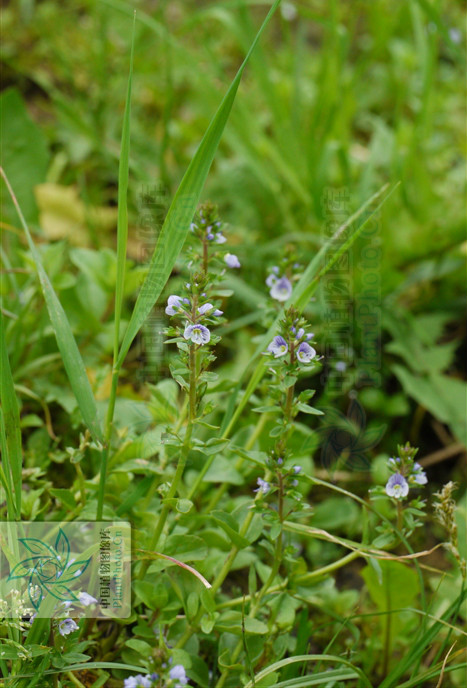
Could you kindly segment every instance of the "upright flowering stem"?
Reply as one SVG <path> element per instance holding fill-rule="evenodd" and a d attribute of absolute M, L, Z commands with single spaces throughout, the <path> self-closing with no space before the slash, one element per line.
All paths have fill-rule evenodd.
<path fill-rule="evenodd" d="M 190 376 L 189 379 L 189 415 L 183 445 L 181 449 L 176 471 L 169 490 L 167 494 L 149 547 L 151 551 L 155 550 L 157 546 L 171 508 L 170 505 L 170 500 L 176 496 L 180 482 L 182 478 L 191 444 L 191 440 L 196 412 L 196 385 L 197 381 L 195 344 L 190 344 L 189 349 Z M 139 578 L 143 579 L 151 562 L 147 560 L 142 563 Z"/>

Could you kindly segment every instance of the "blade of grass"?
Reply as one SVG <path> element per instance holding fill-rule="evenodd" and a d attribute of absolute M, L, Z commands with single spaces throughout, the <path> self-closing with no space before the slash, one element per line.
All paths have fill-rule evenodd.
<path fill-rule="evenodd" d="M 64 310 L 44 269 L 40 255 L 35 245 L 15 195 L 4 170 L 0 166 L 0 173 L 4 180 L 15 207 L 22 226 L 26 235 L 27 240 L 36 268 L 51 322 L 65 369 L 84 421 L 94 438 L 99 441 L 103 442 L 103 434 L 98 418 L 96 404 L 86 372 L 83 361 Z"/>
<path fill-rule="evenodd" d="M 275 0 L 256 36 L 245 58 L 209 126 L 182 180 L 173 200 L 164 223 L 149 267 L 149 271 L 141 289 L 121 346 L 116 366 L 120 368 L 133 341 L 146 318 L 157 301 L 166 283 L 185 240 L 216 151 L 222 134 L 231 111 L 243 72 L 253 50 L 281 0 Z"/>
<path fill-rule="evenodd" d="M 316 661 L 331 662 L 334 664 L 341 664 L 347 667 L 354 672 L 354 675 L 359 676 L 362 682 L 362 684 L 371 688 L 371 684 L 363 671 L 348 661 L 340 657 L 332 655 L 325 655 L 312 654 L 308 655 L 300 655 L 283 659 L 270 665 L 258 673 L 255 677 L 255 681 L 259 682 L 264 678 L 277 670 L 294 663 L 301 662 L 309 662 Z M 252 681 L 249 681 L 244 688 L 253 688 L 254 685 Z M 287 682 L 280 684 L 286 686 Z"/>
<path fill-rule="evenodd" d="M 5 325 L 2 313 L 0 311 L 0 382 L 2 437 L 2 476 L 5 480 L 5 488 L 8 500 L 8 520 L 19 520 L 21 512 L 22 462 L 22 450 L 19 408 L 17 399 L 6 346 L 5 331 Z"/>
<path fill-rule="evenodd" d="M 130 63 L 124 116 L 122 129 L 121 148 L 119 163 L 118 188 L 117 250 L 117 261 L 114 332 L 113 366 L 111 386 L 105 424 L 105 445 L 101 458 L 96 517 L 98 521 L 102 519 L 109 447 L 117 392 L 119 373 L 117 362 L 120 338 L 120 327 L 123 298 L 128 234 L 128 206 L 127 201 L 129 173 L 131 102 L 136 15 L 134 11 L 130 58 Z"/>
<path fill-rule="evenodd" d="M 409 651 L 397 664 L 387 677 L 380 683 L 380 688 L 395 688 L 399 683 L 400 678 L 414 666 L 416 662 L 420 660 L 424 653 L 431 645 L 441 630 L 442 625 L 441 621 L 446 621 L 452 616 L 455 617 L 458 613 L 461 606 L 467 596 L 467 589 L 463 588 L 457 598 L 441 616 L 441 620 L 436 622 L 430 626 L 422 636 L 414 642 Z"/>

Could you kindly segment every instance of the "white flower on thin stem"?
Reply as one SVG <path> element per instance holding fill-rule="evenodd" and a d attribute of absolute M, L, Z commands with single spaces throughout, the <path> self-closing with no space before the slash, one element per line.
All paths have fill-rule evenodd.
<path fill-rule="evenodd" d="M 287 301 L 290 297 L 292 293 L 292 283 L 284 276 L 274 282 L 270 290 L 270 294 L 272 298 L 281 302 Z"/>
<path fill-rule="evenodd" d="M 233 254 L 228 253 L 224 255 L 224 260 L 228 267 L 233 268 L 240 268 L 241 266 L 237 256 Z"/>
<path fill-rule="evenodd" d="M 270 484 L 266 481 L 261 478 L 257 479 L 258 488 L 253 491 L 256 492 L 261 492 L 265 495 L 269 492 L 270 488 Z"/>
<path fill-rule="evenodd" d="M 206 314 L 214 308 L 212 304 L 208 303 L 205 304 L 197 308 L 199 314 L 202 315 Z"/>
<path fill-rule="evenodd" d="M 86 592 L 81 592 L 78 597 L 79 597 L 79 601 L 85 606 L 89 606 L 92 604 L 96 604 L 98 600 L 91 595 Z"/>
<path fill-rule="evenodd" d="M 177 314 L 184 309 L 182 309 L 182 297 L 175 295 L 170 295 L 167 302 L 167 306 L 165 310 L 166 314 L 172 316 Z"/>
<path fill-rule="evenodd" d="M 397 499 L 403 498 L 407 496 L 409 491 L 409 486 L 405 478 L 400 473 L 396 473 L 391 476 L 387 482 L 385 490 L 388 496 L 393 497 Z"/>

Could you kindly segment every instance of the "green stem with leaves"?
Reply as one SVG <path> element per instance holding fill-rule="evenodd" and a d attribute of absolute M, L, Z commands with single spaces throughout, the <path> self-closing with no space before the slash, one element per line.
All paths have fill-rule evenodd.
<path fill-rule="evenodd" d="M 176 471 L 169 490 L 164 500 L 164 503 L 149 548 L 153 552 L 156 548 L 165 525 L 169 513 L 171 509 L 171 500 L 175 497 L 185 469 L 187 459 L 191 446 L 191 440 L 194 422 L 196 415 L 197 398 L 196 389 L 198 375 L 196 365 L 196 348 L 195 344 L 190 344 L 189 349 L 189 388 L 188 392 L 189 406 L 188 421 L 183 444 L 181 449 Z M 151 560 L 145 560 L 142 564 L 138 578 L 143 579 L 150 565 Z"/>

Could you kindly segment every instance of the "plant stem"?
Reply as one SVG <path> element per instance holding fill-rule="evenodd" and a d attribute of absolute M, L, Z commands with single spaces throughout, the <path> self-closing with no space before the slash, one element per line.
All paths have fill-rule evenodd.
<path fill-rule="evenodd" d="M 112 425 L 115 406 L 119 374 L 119 368 L 114 367 L 112 377 L 111 387 L 105 425 L 105 443 L 102 451 L 101 458 L 100 474 L 98 492 L 98 499 L 96 515 L 96 521 L 102 520 L 103 515 L 103 511 L 108 458 L 111 438 Z M 118 339 L 118 332 L 116 336 Z M 115 358 L 115 349 L 114 356 Z"/>
<path fill-rule="evenodd" d="M 196 352 L 194 344 L 190 344 L 189 351 L 189 365 L 190 371 L 188 396 L 189 400 L 189 409 L 188 422 L 183 444 L 174 477 L 170 488 L 164 500 L 164 503 L 149 547 L 150 551 L 155 551 L 171 508 L 170 502 L 175 496 L 182 478 L 191 444 L 191 439 L 196 411 L 197 398 L 196 389 L 197 378 L 196 361 Z M 143 579 L 150 565 L 151 560 L 145 560 L 142 564 L 138 578 Z"/>

